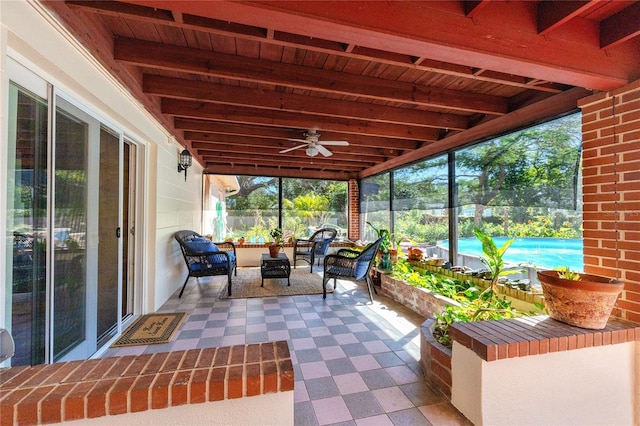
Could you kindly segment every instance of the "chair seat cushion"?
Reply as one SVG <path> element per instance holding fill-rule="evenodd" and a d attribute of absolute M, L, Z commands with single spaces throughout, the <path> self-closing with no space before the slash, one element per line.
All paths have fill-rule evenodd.
<path fill-rule="evenodd" d="M 193 263 L 189 266 L 190 270 L 194 272 L 204 271 L 210 269 L 214 269 L 227 270 L 227 258 L 224 254 L 219 254 L 215 255 L 208 256 L 207 260 L 203 262 L 197 261 Z M 232 269 L 235 265 L 236 260 L 234 253 L 228 252 L 229 258 L 231 265 Z"/>
<path fill-rule="evenodd" d="M 214 268 L 226 267 L 227 265 L 227 257 L 222 254 L 217 254 L 219 255 L 215 255 L 209 256 L 209 261 Z M 232 267 L 234 265 L 236 260 L 233 252 L 227 252 Z"/>

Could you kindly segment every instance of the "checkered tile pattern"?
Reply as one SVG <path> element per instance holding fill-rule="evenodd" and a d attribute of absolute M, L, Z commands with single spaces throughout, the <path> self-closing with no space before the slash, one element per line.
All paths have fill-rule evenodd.
<path fill-rule="evenodd" d="M 471 424 L 451 406 L 447 400 L 426 385 L 419 367 L 419 325 L 424 319 L 384 296 L 378 296 L 371 306 L 365 286 L 339 280 L 336 291 L 323 300 L 321 295 L 219 300 L 217 296 L 226 281 L 226 277 L 210 277 L 190 281 L 182 298 L 178 299 L 176 293 L 159 311 L 186 311 L 190 314 L 173 341 L 166 344 L 108 349 L 103 357 L 255 343 L 278 340 L 288 340 L 295 371 L 295 425 L 466 425 Z"/>

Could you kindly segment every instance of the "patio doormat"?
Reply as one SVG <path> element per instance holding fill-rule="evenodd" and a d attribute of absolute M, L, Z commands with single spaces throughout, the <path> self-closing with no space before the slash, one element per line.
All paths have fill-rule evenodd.
<path fill-rule="evenodd" d="M 187 312 L 176 312 L 174 313 L 157 313 L 144 315 L 134 321 L 125 331 L 118 340 L 111 345 L 110 348 L 127 346 L 157 344 L 167 343 L 171 341 L 175 333 L 184 320 Z"/>

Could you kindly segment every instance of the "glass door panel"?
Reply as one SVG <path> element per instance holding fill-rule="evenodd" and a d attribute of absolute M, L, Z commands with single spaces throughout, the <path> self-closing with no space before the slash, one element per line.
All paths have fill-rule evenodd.
<path fill-rule="evenodd" d="M 119 237 L 121 233 L 120 228 L 120 152 L 120 138 L 103 127 L 100 132 L 99 212 L 98 275 L 98 309 L 97 326 L 98 346 L 101 346 L 117 333 L 118 317 L 120 272 Z"/>
<path fill-rule="evenodd" d="M 89 122 L 75 114 L 75 108 L 60 98 L 57 98 L 55 125 L 55 179 L 53 247 L 54 252 L 53 263 L 53 361 L 57 361 L 87 339 L 87 289 L 86 285 L 87 269 L 86 244 L 87 238 L 87 211 Z"/>
<path fill-rule="evenodd" d="M 136 188 L 137 184 L 136 179 L 137 174 L 136 169 L 137 154 L 136 145 L 129 141 L 125 140 L 123 147 L 123 197 L 122 220 L 124 228 L 122 235 L 122 246 L 123 250 L 121 259 L 122 265 L 122 293 L 121 318 L 123 320 L 133 314 L 135 290 L 134 284 L 135 270 L 135 230 L 136 212 L 135 208 L 136 202 Z"/>
<path fill-rule="evenodd" d="M 7 187 L 7 229 L 9 234 L 7 240 L 12 242 L 12 246 L 7 248 L 7 262 L 6 293 L 10 294 L 11 306 L 11 333 L 15 343 L 15 354 L 11 359 L 12 366 L 42 364 L 45 360 L 46 324 L 46 264 L 47 204 L 47 164 L 48 108 L 46 99 L 37 96 L 11 82 L 9 89 L 9 121 Z"/>

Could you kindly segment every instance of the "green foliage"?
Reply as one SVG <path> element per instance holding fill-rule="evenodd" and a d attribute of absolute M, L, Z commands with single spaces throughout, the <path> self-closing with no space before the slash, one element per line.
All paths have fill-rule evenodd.
<path fill-rule="evenodd" d="M 579 281 L 581 276 L 580 275 L 580 274 L 576 272 L 571 270 L 570 268 L 565 266 L 566 267 L 563 267 L 557 268 L 559 278 L 569 280 L 575 281 Z"/>
<path fill-rule="evenodd" d="M 509 318 L 514 318 L 525 314 L 516 310 L 511 307 L 511 302 L 497 297 L 488 301 L 483 298 L 477 298 L 469 301 L 458 306 L 447 306 L 443 312 L 435 314 L 436 322 L 435 329 L 433 334 L 437 341 L 447 347 L 451 347 L 452 343 L 449 334 L 449 326 L 454 323 L 458 322 L 462 322 L 466 323 L 470 322 L 488 320 L 501 320 Z"/>
<path fill-rule="evenodd" d="M 432 292 L 445 296 L 456 302 L 458 306 L 449 306 L 441 313 L 435 314 L 436 322 L 434 337 L 445 346 L 451 346 L 448 330 L 449 325 L 456 322 L 467 322 L 485 320 L 497 320 L 525 315 L 511 307 L 511 302 L 499 297 L 493 297 L 493 291 L 489 288 L 485 290 L 478 288 L 469 280 L 460 280 L 440 275 L 430 271 L 423 272 L 416 270 L 406 260 L 400 259 L 393 268 L 392 276 L 413 286 L 427 289 Z"/>
<path fill-rule="evenodd" d="M 377 228 L 371 223 L 367 221 L 367 223 L 374 231 L 376 235 L 376 239 L 383 238 L 379 247 L 379 251 L 384 253 L 388 253 L 391 247 L 391 234 L 387 229 Z"/>
<path fill-rule="evenodd" d="M 491 274 L 492 279 L 490 289 L 491 296 L 497 292 L 497 285 L 499 277 L 502 276 L 520 272 L 522 271 L 512 268 L 505 268 L 503 257 L 507 250 L 515 240 L 515 238 L 507 240 L 499 249 L 492 238 L 483 232 L 479 228 L 475 228 L 474 232 L 476 236 L 482 243 L 483 258 L 481 260 L 488 269 Z"/>
<path fill-rule="evenodd" d="M 284 244 L 283 237 L 283 233 L 281 229 L 276 227 L 276 228 L 271 229 L 270 233 L 271 239 L 272 237 L 274 245 L 283 246 Z"/>

